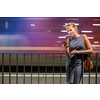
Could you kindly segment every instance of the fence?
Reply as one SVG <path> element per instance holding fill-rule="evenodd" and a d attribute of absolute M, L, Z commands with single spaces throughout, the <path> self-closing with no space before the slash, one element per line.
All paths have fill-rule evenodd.
<path fill-rule="evenodd" d="M 16 73 L 15 71 L 16 75 L 16 84 L 18 84 L 18 56 L 21 54 L 23 54 L 24 61 L 23 66 L 23 76 L 24 74 L 23 79 L 23 84 L 25 84 L 25 60 L 26 54 L 30 54 L 31 59 L 30 60 L 31 65 L 30 63 L 31 71 L 31 85 L 32 83 L 32 66 L 33 68 L 32 63 L 33 59 L 32 61 L 33 55 L 33 54 L 37 54 L 38 56 L 38 67 L 37 65 L 38 69 L 38 73 L 37 71 L 38 75 L 38 85 L 40 82 L 39 77 L 40 79 L 39 75 L 40 77 L 39 73 L 40 75 L 40 54 L 45 54 L 46 59 L 45 60 L 45 84 L 47 84 L 47 58 L 48 54 L 52 54 L 52 56 L 53 56 L 51 60 L 53 61 L 53 67 L 52 65 L 53 69 L 53 74 L 52 72 L 53 76 L 53 85 L 54 83 L 54 72 L 55 74 L 54 69 L 54 58 L 56 54 L 59 54 L 60 56 L 59 55 L 60 59 L 60 67 L 59 65 L 60 69 L 60 74 L 59 72 L 60 76 L 60 85 L 62 83 L 61 80 L 62 76 L 61 78 L 62 72 L 62 63 L 63 59 L 62 61 L 62 55 L 66 53 L 2 53 L 1 54 L 2 58 L 1 62 L 2 70 L 2 84 L 4 84 L 4 65 L 5 67 L 4 62 L 4 56 L 7 54 L 9 55 L 9 66 L 8 64 L 9 68 L 9 84 L 11 84 L 11 58 L 13 54 L 17 55 L 16 56 Z M 92 55 L 96 55 L 95 58 L 96 56 L 95 62 L 96 66 L 94 67 L 96 68 L 95 75 L 95 84 L 97 84 L 97 80 L 98 66 L 98 57 L 99 53 L 93 53 Z M 89 73 L 88 85 L 89 83 L 90 85 L 90 68 L 88 73 Z M 83 83 L 83 74 L 82 76 L 82 85 Z M 75 55 L 75 61 L 76 59 L 76 53 Z M 84 55 L 83 58 L 81 59 L 84 59 Z M 67 71 L 66 74 L 67 76 Z M 90 56 L 91 57 L 91 53 Z M 68 82 L 67 83 L 68 85 Z"/>

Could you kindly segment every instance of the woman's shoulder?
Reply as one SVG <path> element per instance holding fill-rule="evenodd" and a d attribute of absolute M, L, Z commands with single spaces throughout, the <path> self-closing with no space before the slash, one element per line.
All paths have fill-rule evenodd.
<path fill-rule="evenodd" d="M 68 40 L 72 38 L 73 37 L 69 37 L 69 38 L 66 39 Z"/>
<path fill-rule="evenodd" d="M 87 37 L 87 35 L 85 34 L 81 34 L 85 37 Z"/>
<path fill-rule="evenodd" d="M 82 36 L 86 39 L 84 40 L 88 39 L 88 38 L 86 34 L 82 34 Z"/>
<path fill-rule="evenodd" d="M 66 42 L 67 42 L 72 38 L 70 37 L 68 38 L 67 38 Z"/>

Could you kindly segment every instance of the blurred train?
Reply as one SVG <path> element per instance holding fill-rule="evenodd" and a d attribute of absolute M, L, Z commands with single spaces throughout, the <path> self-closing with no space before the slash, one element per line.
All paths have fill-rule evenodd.
<path fill-rule="evenodd" d="M 60 34 L 32 34 L 27 33 L 23 34 L 5 34 L 0 35 L 0 64 L 2 67 L 2 53 L 4 53 L 4 65 L 7 66 L 9 65 L 9 55 L 11 52 L 11 66 L 16 66 L 16 55 L 18 52 L 18 66 L 23 66 L 24 64 L 24 53 L 26 53 L 25 56 L 25 66 L 31 66 L 31 53 L 32 55 L 32 66 L 39 66 L 37 65 L 44 66 L 64 66 L 66 65 L 66 61 L 68 60 L 65 54 L 65 51 L 63 47 L 62 46 L 62 42 L 66 39 L 61 39 L 57 40 Z M 91 54 L 91 58 L 93 62 L 94 66 L 96 66 L 96 54 Z M 100 54 L 98 54 L 98 65 L 100 68 Z M 46 55 L 47 52 L 47 57 Z M 54 57 L 53 55 L 54 52 Z M 62 52 L 62 56 L 61 54 Z"/>

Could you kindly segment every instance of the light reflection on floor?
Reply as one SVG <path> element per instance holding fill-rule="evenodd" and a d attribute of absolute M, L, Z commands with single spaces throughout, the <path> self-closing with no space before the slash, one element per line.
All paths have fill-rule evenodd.
<path fill-rule="evenodd" d="M 53 84 L 53 79 L 54 81 L 54 84 L 60 84 L 60 78 L 61 80 L 61 84 L 67 84 L 66 79 L 66 73 L 61 73 L 61 79 L 60 77 L 60 73 L 54 73 L 54 80 L 53 78 L 53 73 L 47 73 L 47 75 L 44 73 L 39 73 L 39 77 L 38 76 L 38 73 L 32 73 L 32 84 L 38 84 L 38 78 L 39 78 L 39 85 L 40 84 L 46 84 L 44 83 L 49 84 Z M 25 73 L 25 84 L 31 84 L 31 73 Z M 24 80 L 23 82 L 24 78 L 24 73 L 18 73 L 18 84 L 23 84 Z M 96 74 L 94 73 L 90 73 L 90 80 L 90 84 L 95 84 L 96 76 Z M 84 73 L 83 78 L 83 84 L 88 84 L 89 74 L 89 73 Z M 9 84 L 9 73 L 7 72 L 5 73 L 4 74 L 4 84 Z M 11 73 L 11 84 L 16 84 L 16 73 Z M 100 84 L 100 73 L 97 73 L 97 84 Z M 0 84 L 2 84 L 2 73 L 0 73 Z M 81 84 L 82 83 L 82 79 L 80 83 Z"/>

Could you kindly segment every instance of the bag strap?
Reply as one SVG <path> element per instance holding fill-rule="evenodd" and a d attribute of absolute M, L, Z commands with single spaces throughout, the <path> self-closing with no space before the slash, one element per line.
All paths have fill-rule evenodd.
<path fill-rule="evenodd" d="M 67 43 L 69 44 L 69 39 L 67 39 Z M 68 46 L 69 52 L 70 54 L 70 48 Z"/>
<path fill-rule="evenodd" d="M 86 41 L 84 35 L 82 35 L 83 40 L 85 48 L 85 50 L 87 50 Z M 91 54 L 87 54 L 88 57 L 90 57 L 90 55 Z M 91 59 L 92 58 L 90 58 L 90 59 Z"/>

